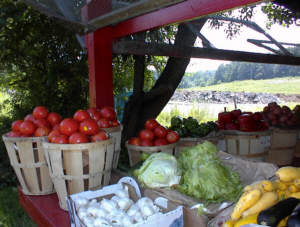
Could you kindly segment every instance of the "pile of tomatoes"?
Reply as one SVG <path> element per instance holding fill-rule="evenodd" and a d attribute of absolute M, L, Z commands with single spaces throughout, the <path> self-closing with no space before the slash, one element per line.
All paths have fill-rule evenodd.
<path fill-rule="evenodd" d="M 116 119 L 116 113 L 112 107 L 104 107 L 99 110 L 95 108 L 90 108 L 87 110 L 77 110 L 72 118 L 67 118 L 63 119 L 58 113 L 50 112 L 44 106 L 36 106 L 31 114 L 29 114 L 22 120 L 17 120 L 12 123 L 12 131 L 5 135 L 9 137 L 35 137 L 48 136 L 48 142 L 60 144 L 73 144 L 84 143 L 107 140 L 110 136 L 102 128 L 118 127 L 120 124 Z"/>
<path fill-rule="evenodd" d="M 162 146 L 177 142 L 180 138 L 178 133 L 174 131 L 167 129 L 159 124 L 155 119 L 150 119 L 145 122 L 145 128 L 138 133 L 138 137 L 134 137 L 130 139 L 129 139 L 128 143 L 132 145 L 141 146 Z"/>

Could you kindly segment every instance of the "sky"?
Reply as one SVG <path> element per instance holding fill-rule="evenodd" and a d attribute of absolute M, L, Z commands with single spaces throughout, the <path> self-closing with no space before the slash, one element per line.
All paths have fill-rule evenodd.
<path fill-rule="evenodd" d="M 239 35 L 235 38 L 231 39 L 227 39 L 223 27 L 218 30 L 210 28 L 207 22 L 201 31 L 201 32 L 216 48 L 223 49 L 246 51 L 250 52 L 271 53 L 263 48 L 258 47 L 251 43 L 247 42 L 247 39 L 252 39 L 267 40 L 267 37 L 253 30 L 243 26 Z M 278 25 L 273 25 L 270 30 L 266 29 L 266 25 L 267 17 L 262 13 L 258 7 L 257 8 L 253 20 L 251 20 L 255 22 L 277 41 L 281 42 L 296 43 L 300 44 L 300 26 L 293 25 L 288 28 Z M 193 58 L 190 63 L 186 71 L 187 72 L 192 72 L 210 70 L 216 70 L 220 64 L 224 64 L 231 63 L 228 61 L 213 60 L 203 59 L 199 59 Z M 197 39 L 195 46 L 201 46 L 201 40 Z"/>

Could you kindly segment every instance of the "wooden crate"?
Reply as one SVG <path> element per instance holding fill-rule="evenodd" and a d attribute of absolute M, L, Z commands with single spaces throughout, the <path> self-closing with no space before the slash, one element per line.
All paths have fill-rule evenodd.
<path fill-rule="evenodd" d="M 5 134 L 2 138 L 5 144 L 8 154 L 11 166 L 12 166 L 19 182 L 22 188 L 23 193 L 27 195 L 43 195 L 50 194 L 55 192 L 53 184 L 51 179 L 46 161 L 44 157 L 44 153 L 42 145 L 42 142 L 46 140 L 46 137 L 6 137 Z"/>
<path fill-rule="evenodd" d="M 162 146 L 150 146 L 152 147 L 139 146 L 131 145 L 126 142 L 126 146 L 128 150 L 129 159 L 130 165 L 131 167 L 141 161 L 141 157 L 142 153 L 145 153 L 150 154 L 158 152 L 162 152 L 174 155 L 176 154 L 176 147 L 178 142 Z"/>
<path fill-rule="evenodd" d="M 114 139 L 115 137 L 115 150 L 113 160 L 113 169 L 116 169 L 118 165 L 119 155 L 120 157 L 121 145 L 121 139 L 122 127 L 121 125 L 117 127 L 107 128 L 103 128 L 103 130 L 104 130 L 110 134 Z"/>
<path fill-rule="evenodd" d="M 111 139 L 91 143 L 75 144 L 56 144 L 45 142 L 43 144 L 46 159 L 49 166 L 50 175 L 54 184 L 59 200 L 59 204 L 62 209 L 67 210 L 66 200 L 66 196 L 76 193 L 89 190 L 96 190 L 101 188 L 104 186 L 109 184 L 113 162 L 114 154 L 114 138 L 109 138 Z"/>
<path fill-rule="evenodd" d="M 274 128 L 272 132 L 271 139 L 271 145 L 267 159 L 267 161 L 278 165 L 288 165 L 292 163 L 295 151 L 296 151 L 296 146 L 298 138 L 298 134 L 299 132 L 298 130 L 294 130 L 280 129 Z"/>
<path fill-rule="evenodd" d="M 225 151 L 228 153 L 250 159 L 252 160 L 265 161 L 269 151 L 271 131 L 270 130 L 259 132 L 245 132 L 234 130 L 224 130 Z"/>

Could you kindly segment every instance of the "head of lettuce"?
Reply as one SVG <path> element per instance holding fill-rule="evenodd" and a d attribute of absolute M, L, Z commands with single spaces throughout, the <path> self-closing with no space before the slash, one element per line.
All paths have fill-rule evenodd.
<path fill-rule="evenodd" d="M 170 187 L 179 183 L 181 176 L 181 172 L 178 167 L 176 158 L 170 154 L 162 153 L 152 153 L 146 160 L 143 164 L 140 169 L 138 169 L 135 173 L 138 179 L 141 184 L 151 188 L 164 187 Z"/>
<path fill-rule="evenodd" d="M 231 168 L 224 165 L 218 157 L 218 151 L 215 145 L 207 141 L 194 147 L 185 148 L 179 155 L 178 160 L 178 164 L 183 174 L 180 184 L 176 187 L 180 192 L 193 197 L 206 200 L 210 202 L 219 202 L 228 200 L 235 201 L 240 195 L 242 188 L 238 173 L 234 172 Z"/>

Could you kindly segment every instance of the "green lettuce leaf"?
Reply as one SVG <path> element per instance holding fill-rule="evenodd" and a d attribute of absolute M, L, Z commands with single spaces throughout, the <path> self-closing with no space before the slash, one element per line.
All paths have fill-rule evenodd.
<path fill-rule="evenodd" d="M 228 200 L 235 201 L 241 195 L 242 187 L 238 173 L 234 172 L 228 167 L 222 164 L 217 155 L 218 151 L 215 145 L 207 141 L 192 148 L 185 148 L 180 154 L 178 160 L 179 166 L 183 173 L 183 175 L 180 184 L 177 188 L 182 193 L 189 195 L 198 199 L 204 199 L 210 202 L 219 202 Z"/>

